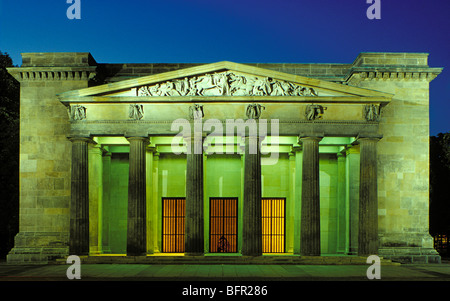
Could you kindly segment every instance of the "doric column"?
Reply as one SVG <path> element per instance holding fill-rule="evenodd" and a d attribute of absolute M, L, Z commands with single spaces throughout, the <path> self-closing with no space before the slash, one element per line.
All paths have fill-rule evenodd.
<path fill-rule="evenodd" d="M 286 205 L 285 233 L 294 233 L 295 229 L 294 223 L 295 215 L 295 192 L 296 188 L 295 181 L 295 171 L 296 157 L 296 153 L 293 149 L 289 154 L 289 197 L 286 201 L 285 207 Z M 294 249 L 295 233 L 294 236 L 290 235 L 286 235 L 285 238 L 286 241 L 285 244 L 286 247 L 285 252 L 290 253 L 294 253 Z"/>
<path fill-rule="evenodd" d="M 348 239 L 349 235 L 348 224 L 349 219 L 348 216 L 348 208 L 346 184 L 346 158 L 345 153 L 339 152 L 337 154 L 337 215 L 337 254 L 344 254 L 348 253 Z"/>
<path fill-rule="evenodd" d="M 256 135 L 249 135 L 243 138 L 245 142 L 244 163 L 244 189 L 243 212 L 243 226 L 242 255 L 251 256 L 258 256 L 262 255 L 262 228 L 261 179 L 261 165 L 260 138 Z"/>
<path fill-rule="evenodd" d="M 262 210 L 261 159 L 261 144 L 262 140 L 259 133 L 258 121 L 264 108 L 261 104 L 248 104 L 245 113 L 248 119 L 246 120 L 245 125 L 241 134 L 244 140 L 244 178 L 243 213 L 243 237 L 241 254 L 247 256 L 258 256 L 262 255 Z"/>
<path fill-rule="evenodd" d="M 90 250 L 90 254 L 98 254 L 102 253 L 102 237 L 103 229 L 102 231 L 103 198 L 103 162 L 102 156 L 104 151 L 99 144 L 91 145 L 88 149 L 89 157 L 88 162 L 89 162 L 88 166 L 89 180 L 89 216 Z"/>
<path fill-rule="evenodd" d="M 153 201 L 155 208 L 159 208 L 161 200 L 159 197 L 159 181 L 158 177 L 159 173 L 159 163 L 160 153 L 155 150 L 152 155 L 153 156 L 152 169 L 153 174 L 152 177 L 152 194 Z M 152 253 L 157 253 L 162 252 L 162 248 L 161 244 L 158 244 L 157 241 L 159 236 L 157 236 L 156 230 L 155 230 L 154 239 L 154 252 Z M 156 224 L 154 228 L 153 229 L 157 229 Z"/>
<path fill-rule="evenodd" d="M 146 254 L 147 247 L 146 244 L 146 147 L 149 142 L 148 137 L 131 137 L 127 138 L 130 143 L 129 162 L 129 174 L 128 197 L 128 211 L 127 234 L 127 255 L 132 256 L 141 256 Z"/>
<path fill-rule="evenodd" d="M 185 253 L 188 255 L 204 255 L 204 213 L 203 168 L 203 138 L 201 134 L 197 135 L 194 134 L 189 137 L 185 137 L 188 149 L 187 154 L 186 179 L 185 232 Z"/>
<path fill-rule="evenodd" d="M 187 146 L 186 185 L 185 223 L 185 252 L 187 255 L 200 256 L 204 254 L 204 204 L 203 159 L 203 120 L 204 114 L 202 105 L 195 104 L 189 107 L 190 130 L 184 138 Z"/>
<path fill-rule="evenodd" d="M 372 137 L 368 138 L 360 137 L 358 141 L 360 145 L 360 178 L 359 201 L 359 221 L 358 244 L 358 255 L 361 256 L 373 255 L 378 254 L 378 211 L 377 182 L 377 156 L 376 147 L 379 137 Z"/>
<path fill-rule="evenodd" d="M 297 147 L 293 147 L 293 151 L 295 152 L 295 181 L 294 186 L 295 184 L 294 197 L 294 211 L 295 209 L 294 218 L 294 254 L 299 255 L 301 254 L 300 246 L 301 244 L 301 202 L 302 180 L 302 170 L 303 154 L 301 146 Z"/>
<path fill-rule="evenodd" d="M 102 212 L 103 212 L 101 221 L 103 233 L 102 234 L 102 249 L 103 253 L 111 253 L 109 241 L 110 241 L 109 236 L 110 207 L 110 194 L 111 184 L 110 186 L 111 178 L 110 180 L 111 174 L 111 156 L 112 156 L 111 152 L 106 152 L 103 154 L 102 161 L 103 168 L 102 172 L 103 194 Z"/>
<path fill-rule="evenodd" d="M 321 251 L 320 240 L 320 203 L 319 170 L 319 142 L 323 138 L 316 136 L 299 137 L 303 147 L 302 178 L 301 231 L 301 236 L 300 249 L 301 255 L 308 256 L 319 256 Z"/>
<path fill-rule="evenodd" d="M 159 216 L 158 205 L 157 198 L 153 198 L 153 182 L 154 178 L 153 171 L 153 155 L 157 147 L 147 146 L 146 151 L 146 182 L 147 208 L 146 212 L 147 214 L 146 218 L 147 228 L 147 254 L 154 254 L 155 249 L 155 245 L 157 245 L 157 224 L 159 224 Z"/>
<path fill-rule="evenodd" d="M 348 255 L 357 255 L 358 245 L 359 213 L 359 185 L 360 165 L 359 146 L 360 145 L 356 144 L 346 150 L 346 188 L 348 192 L 349 220 L 349 240 Z"/>
<path fill-rule="evenodd" d="M 93 140 L 83 137 L 72 137 L 68 139 L 72 142 L 72 157 L 71 180 L 71 192 L 70 215 L 70 228 L 69 251 L 71 255 L 89 255 L 89 191 L 88 168 L 88 144 Z"/>

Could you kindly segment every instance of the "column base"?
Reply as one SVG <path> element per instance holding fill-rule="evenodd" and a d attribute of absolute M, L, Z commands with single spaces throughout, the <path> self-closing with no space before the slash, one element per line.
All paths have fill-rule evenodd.
<path fill-rule="evenodd" d="M 131 257 L 138 257 L 147 256 L 147 253 L 145 252 L 141 252 L 143 253 L 127 253 L 126 256 Z"/>
<path fill-rule="evenodd" d="M 200 252 L 185 252 L 185 254 L 184 252 L 185 256 L 196 256 L 196 257 L 200 256 L 204 256 L 204 253 Z"/>

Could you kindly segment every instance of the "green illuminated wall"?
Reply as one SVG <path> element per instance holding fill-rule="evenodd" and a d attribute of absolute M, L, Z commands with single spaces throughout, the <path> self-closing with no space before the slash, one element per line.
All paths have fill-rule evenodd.
<path fill-rule="evenodd" d="M 186 155 L 177 155 L 170 153 L 160 153 L 160 156 L 154 156 L 153 163 L 155 173 L 153 179 L 157 181 L 154 186 L 158 189 L 153 194 L 154 198 L 153 199 L 155 216 L 153 214 L 155 229 L 148 229 L 148 231 L 156 231 L 154 238 L 154 252 L 161 252 L 162 228 L 162 197 L 185 197 L 186 193 Z"/>
<path fill-rule="evenodd" d="M 319 161 L 320 169 L 321 254 L 330 254 L 347 253 L 349 249 L 349 224 L 355 220 L 350 221 L 350 202 L 354 200 L 349 194 L 356 193 L 357 187 L 352 188 L 349 174 L 349 156 L 341 156 L 339 160 L 337 154 L 321 153 Z M 126 254 L 128 170 L 129 166 L 127 148 L 111 147 L 111 157 L 108 169 L 103 160 L 103 203 L 99 218 L 101 233 L 103 244 L 100 249 L 105 253 Z M 150 150 L 147 154 L 147 184 L 148 253 L 161 253 L 162 215 L 161 198 L 166 197 L 185 197 L 186 181 L 186 156 L 169 153 L 155 153 Z M 299 249 L 301 205 L 301 174 L 302 152 L 298 151 L 289 153 L 280 153 L 276 163 L 270 164 L 269 156 L 263 154 L 261 171 L 262 177 L 262 197 L 286 198 L 286 252 L 297 253 Z M 209 252 L 209 201 L 211 197 L 238 197 L 238 249 L 242 247 L 242 217 L 243 195 L 243 156 L 238 154 L 213 154 L 204 156 L 204 195 L 205 251 Z M 109 172 L 109 178 L 105 173 Z"/>
<path fill-rule="evenodd" d="M 110 193 L 108 202 L 108 206 L 104 206 L 102 210 L 107 211 L 108 220 L 103 220 L 103 222 L 108 224 L 109 231 L 108 235 L 109 239 L 109 248 L 111 253 L 116 254 L 126 254 L 126 248 L 127 222 L 128 183 L 129 163 L 127 153 L 113 153 L 111 157 L 110 176 Z"/>
<path fill-rule="evenodd" d="M 286 238 L 285 239 L 285 252 L 292 252 L 293 236 L 293 231 L 294 227 L 293 222 L 293 211 L 292 206 L 295 200 L 291 194 L 291 190 L 293 190 L 291 175 L 294 171 L 295 165 L 291 167 L 289 155 L 285 153 L 280 153 L 275 163 L 268 155 L 263 155 L 261 160 L 262 164 L 261 168 L 262 182 L 261 180 L 262 192 L 262 198 L 286 198 L 285 227 Z"/>
<path fill-rule="evenodd" d="M 338 229 L 337 225 L 338 220 L 337 211 L 337 190 L 338 176 L 337 159 L 335 154 L 320 154 L 319 158 L 320 174 L 320 217 L 321 239 L 321 254 L 335 254 L 337 251 L 337 243 Z"/>
<path fill-rule="evenodd" d="M 241 187 L 243 172 L 241 161 L 242 161 L 241 155 L 237 154 L 219 154 L 221 155 L 214 154 L 205 156 L 204 167 L 205 165 L 204 184 L 204 192 L 205 226 L 205 250 L 209 250 L 209 213 L 210 197 L 238 197 L 238 249 L 242 246 L 241 236 L 239 234 L 242 230 L 242 191 Z"/>

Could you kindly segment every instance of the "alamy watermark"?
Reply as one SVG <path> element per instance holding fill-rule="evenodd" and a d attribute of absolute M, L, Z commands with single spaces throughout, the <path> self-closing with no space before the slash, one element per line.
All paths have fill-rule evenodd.
<path fill-rule="evenodd" d="M 367 5 L 368 4 L 372 4 L 367 8 L 366 14 L 367 18 L 371 20 L 376 19 L 381 19 L 381 0 L 366 0 Z"/>
<path fill-rule="evenodd" d="M 67 278 L 71 280 L 76 279 L 81 279 L 81 261 L 78 255 L 69 255 L 66 261 L 67 264 L 71 264 L 67 270 L 66 273 Z"/>
<path fill-rule="evenodd" d="M 373 279 L 381 279 L 381 269 L 380 258 L 376 255 L 369 255 L 365 263 L 372 264 L 367 270 L 366 274 L 368 279 L 372 280 Z"/>
<path fill-rule="evenodd" d="M 76 19 L 81 19 L 81 0 L 66 0 L 67 5 L 68 4 L 72 4 L 67 9 L 66 14 L 67 18 L 71 20 Z"/>
<path fill-rule="evenodd" d="M 372 4 L 367 8 L 366 14 L 367 18 L 371 20 L 376 19 L 381 19 L 381 0 L 366 0 L 367 5 L 368 4 Z M 67 8 L 66 14 L 68 19 L 72 20 L 75 19 L 81 19 L 81 0 L 66 0 L 67 5 L 68 4 L 72 4 Z"/>
<path fill-rule="evenodd" d="M 219 154 L 231 154 L 236 153 L 235 149 L 227 146 L 231 144 L 243 145 L 245 141 L 239 142 L 234 142 L 234 137 L 248 139 L 248 154 L 257 154 L 258 150 L 262 155 L 270 155 L 264 165 L 272 165 L 277 163 L 279 156 L 279 119 L 273 119 L 269 120 L 265 119 L 227 119 L 223 122 L 217 119 L 208 119 L 203 122 L 202 115 L 194 115 L 191 120 L 183 119 L 177 119 L 172 122 L 171 127 L 171 131 L 178 131 L 178 134 L 173 137 L 171 143 L 171 149 L 173 153 L 178 155 L 183 153 L 190 154 L 201 154 L 205 152 Z M 262 141 L 266 139 L 271 142 L 266 142 L 266 150 L 262 146 Z M 210 145 L 202 145 L 207 138 Z M 183 141 L 185 144 L 185 150 L 183 147 Z"/>

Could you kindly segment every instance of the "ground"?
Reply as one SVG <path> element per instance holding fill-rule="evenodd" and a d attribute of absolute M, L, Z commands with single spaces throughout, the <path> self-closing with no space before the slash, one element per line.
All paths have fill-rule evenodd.
<path fill-rule="evenodd" d="M 96 287 L 98 293 L 104 294 L 106 289 L 114 296 L 114 291 L 131 288 L 135 291 L 142 290 L 163 293 L 168 296 L 182 296 L 183 292 L 195 293 L 195 288 L 208 287 L 216 287 L 216 293 L 215 298 L 220 297 L 231 296 L 231 288 L 239 287 L 239 292 L 234 291 L 235 296 L 242 293 L 241 286 L 245 286 L 248 294 L 250 285 L 255 293 L 255 287 L 264 287 L 271 295 L 292 292 L 300 290 L 320 290 L 325 294 L 329 293 L 332 288 L 347 289 L 356 284 L 360 288 L 374 289 L 373 284 L 387 284 L 389 288 L 408 292 L 413 295 L 416 288 L 422 285 L 431 286 L 440 289 L 448 285 L 450 278 L 450 262 L 444 259 L 441 264 L 421 264 L 381 265 L 380 270 L 381 280 L 367 278 L 367 270 L 370 265 L 306 265 L 284 264 L 279 265 L 269 264 L 215 264 L 211 265 L 201 264 L 186 264 L 182 265 L 166 264 L 82 264 L 80 272 L 81 280 L 69 280 L 66 274 L 69 264 L 33 265 L 28 266 L 18 265 L 10 265 L 5 262 L 0 262 L 0 286 L 7 290 L 22 289 L 23 293 L 35 294 L 34 288 L 47 289 L 56 289 L 61 288 L 65 291 L 71 288 L 73 293 L 82 293 L 72 289 L 79 287 L 85 288 Z M 25 290 L 29 286 L 31 290 Z"/>

